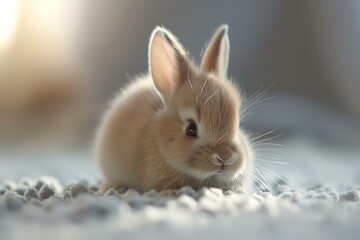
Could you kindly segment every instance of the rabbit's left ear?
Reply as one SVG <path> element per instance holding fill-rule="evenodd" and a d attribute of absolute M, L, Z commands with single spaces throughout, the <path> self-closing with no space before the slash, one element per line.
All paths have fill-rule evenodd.
<path fill-rule="evenodd" d="M 201 70 L 208 72 L 213 72 L 221 77 L 227 77 L 227 71 L 229 59 L 230 44 L 228 34 L 228 25 L 222 25 L 217 29 L 205 50 L 204 54 L 201 61 Z"/>
<path fill-rule="evenodd" d="M 155 85 L 157 89 L 161 94 L 165 100 L 169 100 L 174 93 L 176 87 L 182 84 L 185 78 L 183 76 L 186 71 L 187 67 L 187 62 L 186 55 L 185 51 L 182 46 L 177 40 L 169 31 L 162 27 L 157 27 L 153 32 L 150 39 L 149 48 L 149 69 L 153 79 Z"/>

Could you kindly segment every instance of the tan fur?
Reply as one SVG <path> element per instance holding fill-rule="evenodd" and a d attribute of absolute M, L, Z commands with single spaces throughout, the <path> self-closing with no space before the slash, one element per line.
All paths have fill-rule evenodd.
<path fill-rule="evenodd" d="M 139 78 L 127 87 L 117 96 L 104 117 L 98 133 L 96 145 L 98 161 L 104 177 L 104 181 L 101 190 L 104 191 L 111 187 L 127 186 L 142 190 L 156 189 L 161 190 L 179 188 L 187 185 L 197 189 L 203 186 L 219 187 L 224 189 L 245 188 L 247 173 L 251 164 L 252 152 L 247 137 L 239 128 L 241 100 L 239 93 L 230 80 L 225 78 L 223 70 L 228 66 L 220 66 L 207 71 L 197 68 L 187 57 L 184 50 L 173 35 L 165 29 L 157 27 L 154 31 L 150 40 L 149 53 L 150 74 Z M 198 127 L 198 134 L 196 138 L 185 135 L 185 130 L 190 119 L 196 122 Z M 227 59 L 219 61 L 220 54 L 211 54 L 211 59 L 202 59 L 215 67 L 211 62 L 227 64 Z M 220 164 L 218 158 L 225 162 L 225 170 L 220 172 Z M 221 40 L 217 40 L 218 44 L 227 45 Z M 219 48 L 215 43 L 208 46 Z M 219 29 L 214 37 L 219 38 Z M 229 57 L 225 54 L 220 57 Z M 227 35 L 227 31 L 222 32 Z"/>

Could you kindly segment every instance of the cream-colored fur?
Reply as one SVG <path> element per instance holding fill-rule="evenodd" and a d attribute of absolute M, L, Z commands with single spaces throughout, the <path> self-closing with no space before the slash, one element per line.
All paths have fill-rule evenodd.
<path fill-rule="evenodd" d="M 247 136 L 239 129 L 241 101 L 240 94 L 234 85 L 226 76 L 229 53 L 229 41 L 227 33 L 227 26 L 221 26 L 214 35 L 203 57 L 201 67 L 196 67 L 188 58 L 182 46 L 170 32 L 163 28 L 158 27 L 154 30 L 150 40 L 149 49 L 149 61 L 150 73 L 137 79 L 122 91 L 115 99 L 106 113 L 100 127 L 96 141 L 97 158 L 104 178 L 101 190 L 105 191 L 110 187 L 133 187 L 140 190 L 147 190 L 151 189 L 162 190 L 178 188 L 188 185 L 196 189 L 205 186 L 219 187 L 224 189 L 245 188 L 247 175 L 251 165 L 252 153 Z M 196 122 L 197 128 L 197 137 L 192 137 L 184 134 L 190 121 Z"/>

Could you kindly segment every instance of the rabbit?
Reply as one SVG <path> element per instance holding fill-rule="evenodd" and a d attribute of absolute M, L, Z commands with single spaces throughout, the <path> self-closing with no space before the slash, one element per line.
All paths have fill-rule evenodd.
<path fill-rule="evenodd" d="M 144 191 L 152 189 L 159 191 L 164 191 L 189 186 L 196 190 L 202 187 L 215 187 L 223 189 L 236 189 L 246 191 L 247 180 L 252 164 L 252 149 L 247 134 L 239 128 L 240 121 L 241 99 L 240 92 L 232 81 L 227 78 L 227 72 L 230 48 L 227 25 L 222 25 L 217 29 L 205 50 L 199 67 L 194 64 L 180 43 L 171 32 L 163 27 L 156 27 L 151 34 L 149 46 L 149 74 L 139 77 L 132 83 L 126 87 L 116 97 L 105 114 L 99 127 L 96 139 L 96 157 L 104 179 L 99 190 L 104 193 L 110 188 L 126 187 Z"/>

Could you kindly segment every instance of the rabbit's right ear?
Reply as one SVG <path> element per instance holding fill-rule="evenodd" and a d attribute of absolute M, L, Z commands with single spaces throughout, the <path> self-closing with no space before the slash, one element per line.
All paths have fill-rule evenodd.
<path fill-rule="evenodd" d="M 209 43 L 203 55 L 200 68 L 206 72 L 213 72 L 218 75 L 222 77 L 227 77 L 227 71 L 229 59 L 229 54 L 230 46 L 228 34 L 228 25 L 224 24 L 217 29 Z"/>
<path fill-rule="evenodd" d="M 169 31 L 162 27 L 157 27 L 153 32 L 150 39 L 149 48 L 149 70 L 152 76 L 155 85 L 157 89 L 166 100 L 170 98 L 176 87 L 182 80 L 182 73 L 187 66 L 186 57 L 185 51 L 181 45 L 173 35 Z"/>

